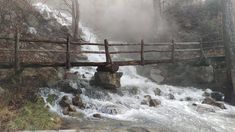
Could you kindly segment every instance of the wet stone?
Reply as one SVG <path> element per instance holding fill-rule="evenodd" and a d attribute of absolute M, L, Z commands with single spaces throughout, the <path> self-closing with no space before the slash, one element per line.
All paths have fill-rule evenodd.
<path fill-rule="evenodd" d="M 97 118 L 101 118 L 101 115 L 99 114 L 93 114 L 93 117 Z"/>
<path fill-rule="evenodd" d="M 94 76 L 94 81 L 92 81 L 92 85 L 96 85 L 107 89 L 116 89 L 120 87 L 121 87 L 121 85 L 120 80 L 123 74 L 124 73 L 119 72 L 115 73 L 107 72 L 96 72 Z"/>
<path fill-rule="evenodd" d="M 59 103 L 61 107 L 65 108 L 66 107 L 70 107 L 68 106 L 72 105 L 72 101 L 70 100 L 68 96 L 63 96 L 60 102 Z"/>
<path fill-rule="evenodd" d="M 151 99 L 149 103 L 149 106 L 152 107 L 156 107 L 160 105 L 161 105 L 161 101 L 156 99 Z"/>
<path fill-rule="evenodd" d="M 82 100 L 80 96 L 78 95 L 76 95 L 73 99 L 72 97 L 72 101 L 73 105 L 74 105 L 80 108 L 80 109 L 84 109 L 85 107 L 85 105 Z"/>
<path fill-rule="evenodd" d="M 222 109 L 226 109 L 225 105 L 222 103 L 218 102 L 215 100 L 211 98 L 208 97 L 204 99 L 202 103 L 202 104 L 206 104 L 214 106 L 216 106 Z"/>
<path fill-rule="evenodd" d="M 157 87 L 154 91 L 154 92 L 156 96 L 160 96 L 162 91 L 158 88 Z"/>
<path fill-rule="evenodd" d="M 82 90 L 79 88 L 77 83 L 69 80 L 63 80 L 65 81 L 60 81 L 57 85 L 57 86 L 60 90 L 61 91 L 66 93 L 70 93 L 75 95 L 80 94 L 82 94 Z"/>
<path fill-rule="evenodd" d="M 168 95 L 170 100 L 175 100 L 175 96 L 172 94 L 170 94 Z"/>
<path fill-rule="evenodd" d="M 224 94 L 220 92 L 212 92 L 211 94 L 211 98 L 215 99 L 217 101 L 223 101 L 224 99 Z"/>
<path fill-rule="evenodd" d="M 190 97 L 186 97 L 185 100 L 187 101 L 191 101 L 194 100 Z"/>
<path fill-rule="evenodd" d="M 76 112 L 76 107 L 73 105 L 69 105 L 68 107 L 68 111 L 71 112 Z"/>
<path fill-rule="evenodd" d="M 111 114 L 112 115 L 116 115 L 120 113 L 121 113 L 119 109 L 115 106 L 106 106 L 101 108 L 102 113 Z"/>

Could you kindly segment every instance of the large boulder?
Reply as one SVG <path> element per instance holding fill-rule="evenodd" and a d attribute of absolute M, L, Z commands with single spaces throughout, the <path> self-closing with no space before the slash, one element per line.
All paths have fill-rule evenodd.
<path fill-rule="evenodd" d="M 72 97 L 72 101 L 73 105 L 79 107 L 80 109 L 84 109 L 85 107 L 85 105 L 82 100 L 80 96 L 78 95 L 76 95 L 73 99 Z"/>
<path fill-rule="evenodd" d="M 121 85 L 120 80 L 123 74 L 124 73 L 118 72 L 119 73 L 103 72 L 96 72 L 94 76 L 94 84 L 100 86 L 104 88 L 111 89 L 115 89 L 121 87 Z"/>
<path fill-rule="evenodd" d="M 202 104 L 206 104 L 214 106 L 216 106 L 222 109 L 226 109 L 225 105 L 222 103 L 218 102 L 215 100 L 209 97 L 208 97 L 204 99 L 202 103 Z"/>
<path fill-rule="evenodd" d="M 70 107 L 68 106 L 72 105 L 72 101 L 70 100 L 68 96 L 63 96 L 60 102 L 59 103 L 61 107 Z"/>
<path fill-rule="evenodd" d="M 97 71 L 98 72 L 108 72 L 115 73 L 119 70 L 119 66 L 117 65 L 105 65 L 103 66 L 98 66 Z"/>
<path fill-rule="evenodd" d="M 76 108 L 72 103 L 72 102 L 69 98 L 68 96 L 63 96 L 60 102 L 59 103 L 62 108 L 63 112 L 64 115 L 68 115 L 70 111 L 71 112 L 76 112 Z"/>
<path fill-rule="evenodd" d="M 64 80 L 59 82 L 58 82 L 56 87 L 61 91 L 66 93 L 70 93 L 76 95 L 78 95 L 82 93 L 82 90 L 78 87 L 78 83 L 70 80 Z"/>
<path fill-rule="evenodd" d="M 223 101 L 224 99 L 224 94 L 220 92 L 212 92 L 211 94 L 211 98 L 215 99 L 217 101 Z"/>

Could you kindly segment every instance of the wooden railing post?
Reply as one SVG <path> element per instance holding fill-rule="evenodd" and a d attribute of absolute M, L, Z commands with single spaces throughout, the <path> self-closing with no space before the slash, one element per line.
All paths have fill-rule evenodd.
<path fill-rule="evenodd" d="M 172 63 L 175 63 L 175 42 L 173 38 L 172 40 L 172 53 L 171 60 L 172 58 Z"/>
<path fill-rule="evenodd" d="M 141 65 L 144 66 L 145 65 L 144 56 L 144 40 L 141 40 Z"/>
<path fill-rule="evenodd" d="M 15 42 L 14 53 L 14 57 L 15 65 L 14 63 L 15 73 L 16 73 L 20 70 L 20 66 L 19 55 L 20 41 L 20 34 L 18 30 L 15 35 Z"/>
<path fill-rule="evenodd" d="M 71 67 L 71 62 L 70 49 L 70 39 L 71 41 L 69 34 L 67 37 L 66 50 L 66 69 L 68 69 L 68 71 Z"/>
<path fill-rule="evenodd" d="M 112 66 L 112 61 L 109 50 L 109 44 L 107 39 L 104 40 L 105 47 L 106 61 L 107 64 L 111 64 Z"/>
<path fill-rule="evenodd" d="M 203 49 L 203 41 L 204 40 L 200 39 L 200 57 L 202 61 L 205 57 L 205 55 Z"/>

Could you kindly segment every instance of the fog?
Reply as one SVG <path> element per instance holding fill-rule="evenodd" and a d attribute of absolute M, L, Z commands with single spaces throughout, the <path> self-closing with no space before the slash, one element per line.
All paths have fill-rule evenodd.
<path fill-rule="evenodd" d="M 99 38 L 112 40 L 115 41 L 122 41 L 135 42 L 144 39 L 148 41 L 155 41 L 163 36 L 171 36 L 171 34 L 166 34 L 169 29 L 173 30 L 160 14 L 159 4 L 154 5 L 153 0 L 79 0 L 80 6 L 80 19 L 83 24 L 84 25 L 92 29 L 96 34 Z M 64 0 L 51 0 L 46 3 L 58 9 L 62 8 L 65 3 L 60 3 Z"/>
<path fill-rule="evenodd" d="M 95 30 L 102 37 L 106 37 L 106 38 L 119 41 L 120 40 L 132 41 L 133 40 L 139 40 L 143 38 L 148 39 L 153 38 L 156 31 L 155 25 L 153 4 L 151 0 L 80 0 L 81 20 L 84 23 Z"/>

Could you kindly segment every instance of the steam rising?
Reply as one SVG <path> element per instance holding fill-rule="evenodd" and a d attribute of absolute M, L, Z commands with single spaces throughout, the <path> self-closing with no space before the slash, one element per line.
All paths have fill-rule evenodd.
<path fill-rule="evenodd" d="M 157 31 L 157 27 L 161 26 L 160 21 L 156 22 L 155 18 L 160 18 L 159 13 L 154 10 L 153 1 L 151 0 L 80 0 L 81 19 L 85 24 L 99 32 L 96 34 L 100 35 L 100 38 L 107 38 L 112 40 L 123 41 L 137 41 L 143 38 L 151 40 L 155 37 Z"/>

